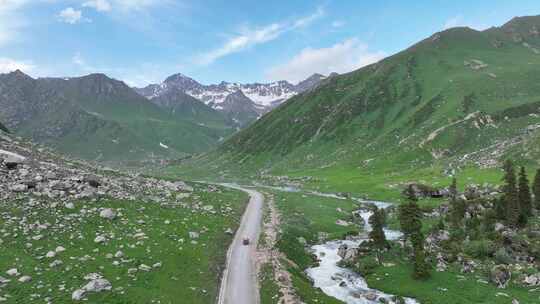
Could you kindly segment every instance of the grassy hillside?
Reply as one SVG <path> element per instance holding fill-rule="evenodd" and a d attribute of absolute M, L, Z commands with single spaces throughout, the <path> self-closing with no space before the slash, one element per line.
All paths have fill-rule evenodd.
<path fill-rule="evenodd" d="M 122 82 L 111 79 L 101 74 L 69 79 L 33 79 L 19 72 L 0 76 L 0 91 L 4 92 L 6 97 L 0 99 L 1 106 L 0 116 L 15 133 L 58 148 L 62 153 L 93 160 L 123 162 L 169 158 L 181 158 L 189 154 L 207 151 L 234 130 L 222 115 L 198 101 L 188 101 L 171 110 L 161 108 L 137 94 Z"/>
<path fill-rule="evenodd" d="M 454 28 L 436 34 L 395 55 L 351 73 L 330 78 L 316 89 L 293 98 L 229 140 L 215 152 L 207 155 L 184 167 L 183 172 L 200 172 L 201 164 L 222 176 L 235 176 L 240 172 L 283 174 L 294 176 L 306 175 L 329 179 L 337 174 L 350 177 L 346 183 L 355 184 L 365 176 L 375 174 L 390 181 L 392 175 L 415 176 L 422 169 L 426 176 L 470 167 L 483 168 L 496 166 L 498 161 L 508 155 L 525 162 L 538 164 L 540 129 L 540 48 L 540 16 L 514 19 L 502 27 L 479 32 L 468 28 Z"/>

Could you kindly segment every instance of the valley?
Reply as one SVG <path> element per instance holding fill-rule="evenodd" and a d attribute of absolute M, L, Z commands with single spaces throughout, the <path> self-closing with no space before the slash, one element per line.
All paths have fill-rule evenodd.
<path fill-rule="evenodd" d="M 222 76 L 223 67 L 214 62 L 244 51 L 248 53 L 325 15 L 322 7 L 314 15 L 294 22 L 284 21 L 250 31 L 241 27 L 238 36 L 204 58 L 189 57 L 193 71 L 215 68 L 216 77 L 201 77 L 204 82 L 177 72 L 159 81 L 152 75 L 122 81 L 84 67 L 82 77 L 33 77 L 17 68 L 0 74 L 0 303 L 72 303 L 367 304 L 517 304 L 540 303 L 540 16 L 515 17 L 503 24 L 479 30 L 464 26 L 448 26 L 394 54 L 348 69 L 333 63 L 354 40 L 328 48 L 305 47 L 289 61 L 265 70 L 267 81 L 207 81 Z M 114 12 L 119 2 L 86 2 L 79 7 L 97 14 Z M 297 75 L 293 68 L 322 56 L 324 50 L 334 57 Z M 320 35 L 331 35 L 343 25 L 336 21 Z M 352 49 L 367 56 L 368 46 L 359 45 Z M 71 61 L 83 68 L 81 55 Z M 135 54 L 149 47 L 143 42 Z M 96 17 L 90 14 L 86 23 L 93 23 Z M 269 63 L 284 58 L 264 58 Z M 259 66 L 242 59 L 241 64 Z"/>

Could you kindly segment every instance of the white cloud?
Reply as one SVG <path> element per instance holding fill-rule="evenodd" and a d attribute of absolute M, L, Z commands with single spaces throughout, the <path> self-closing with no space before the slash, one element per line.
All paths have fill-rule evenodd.
<path fill-rule="evenodd" d="M 350 72 L 359 68 L 378 61 L 386 56 L 384 52 L 376 51 L 370 51 L 367 45 L 362 43 L 356 39 L 349 39 L 327 48 L 318 48 L 320 49 L 308 48 L 304 49 L 287 62 L 269 69 L 266 73 L 268 80 L 280 80 L 284 79 L 296 83 L 306 78 L 315 73 L 319 73 L 327 75 L 333 72 L 342 73 Z"/>
<path fill-rule="evenodd" d="M 90 7 L 95 9 L 98 11 L 103 12 L 107 12 L 111 10 L 111 5 L 109 1 L 107 0 L 89 0 L 91 1 L 87 1 L 82 4 L 83 7 Z"/>
<path fill-rule="evenodd" d="M 17 70 L 21 70 L 26 73 L 30 73 L 31 71 L 35 69 L 35 67 L 31 62 L 25 61 L 18 61 L 10 58 L 0 57 L 0 73 L 6 73 L 11 72 Z"/>
<path fill-rule="evenodd" d="M 81 10 L 77 10 L 71 7 L 68 7 L 61 11 L 58 15 L 59 20 L 66 23 L 71 24 L 76 24 L 84 20 L 82 15 L 82 11 Z"/>
<path fill-rule="evenodd" d="M 253 29 L 245 28 L 241 30 L 240 34 L 233 37 L 228 40 L 220 47 L 203 54 L 197 58 L 197 62 L 203 65 L 208 65 L 225 56 L 245 50 L 256 45 L 265 43 L 276 39 L 281 35 L 289 31 L 308 26 L 311 23 L 324 15 L 324 11 L 322 8 L 318 8 L 316 12 L 311 15 L 297 19 L 291 22 L 274 23 L 266 26 Z"/>
<path fill-rule="evenodd" d="M 232 38 L 219 48 L 208 52 L 202 55 L 198 58 L 198 62 L 204 65 L 207 65 L 212 63 L 218 59 L 233 53 L 238 52 L 252 46 L 270 41 L 277 38 L 283 32 L 283 27 L 278 24 L 272 24 L 262 28 L 251 30 L 247 30 L 242 34 Z"/>
<path fill-rule="evenodd" d="M 307 26 L 313 22 L 314 21 L 324 16 L 325 15 L 325 11 L 322 7 L 318 7 L 316 11 L 312 14 L 308 16 L 301 18 L 297 19 L 293 24 L 292 28 L 298 28 Z"/>

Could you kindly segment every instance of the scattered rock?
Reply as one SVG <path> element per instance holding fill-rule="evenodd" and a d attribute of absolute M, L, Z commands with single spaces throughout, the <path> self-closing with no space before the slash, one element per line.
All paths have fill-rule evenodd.
<path fill-rule="evenodd" d="M 29 282 L 33 279 L 29 276 L 25 275 L 26 276 L 21 276 L 18 280 L 19 282 L 24 283 Z"/>
<path fill-rule="evenodd" d="M 509 269 L 506 265 L 497 265 L 492 268 L 492 269 L 490 273 L 490 280 L 497 285 L 498 288 L 506 288 L 507 285 L 511 278 L 511 273 Z"/>
<path fill-rule="evenodd" d="M 117 215 L 115 211 L 113 209 L 109 208 L 104 208 L 106 209 L 101 210 L 100 215 L 100 217 L 106 219 L 110 220 L 114 220 L 115 219 Z"/>

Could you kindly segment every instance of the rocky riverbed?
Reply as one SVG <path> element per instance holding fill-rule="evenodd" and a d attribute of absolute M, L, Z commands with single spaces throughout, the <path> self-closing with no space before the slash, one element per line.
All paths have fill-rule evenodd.
<path fill-rule="evenodd" d="M 400 303 L 397 297 L 369 288 L 364 278 L 360 275 L 348 269 L 338 266 L 340 261 L 345 257 L 354 253 L 360 244 L 367 240 L 367 234 L 371 229 L 368 220 L 372 213 L 367 209 L 360 209 L 357 214 L 364 220 L 364 234 L 358 237 L 346 240 L 329 241 L 325 243 L 312 246 L 311 249 L 317 258 L 319 262 L 317 266 L 306 270 L 307 275 L 313 280 L 314 286 L 319 288 L 326 294 L 342 301 L 348 304 L 371 304 L 384 303 L 395 304 Z M 402 235 L 399 231 L 385 230 L 385 235 L 388 240 L 398 240 Z M 374 202 L 360 201 L 364 204 L 370 204 L 375 205 L 379 208 L 387 208 L 390 204 L 382 202 Z M 405 304 L 415 304 L 418 303 L 415 299 L 405 298 Z"/>

